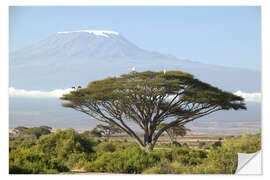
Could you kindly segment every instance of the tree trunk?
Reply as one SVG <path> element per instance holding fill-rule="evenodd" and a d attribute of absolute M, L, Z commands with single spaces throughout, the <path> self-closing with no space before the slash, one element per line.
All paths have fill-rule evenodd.
<path fill-rule="evenodd" d="M 147 151 L 152 151 L 154 148 L 154 144 L 152 143 L 153 141 L 152 137 L 152 133 L 153 132 L 149 132 L 148 125 L 146 125 L 144 137 L 144 144 L 143 149 Z M 149 130 L 151 131 L 151 129 Z"/>

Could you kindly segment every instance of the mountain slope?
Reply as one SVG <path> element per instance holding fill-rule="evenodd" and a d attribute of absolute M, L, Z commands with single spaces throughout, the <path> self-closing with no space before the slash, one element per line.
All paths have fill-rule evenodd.
<path fill-rule="evenodd" d="M 90 81 L 104 78 L 109 76 L 118 75 L 125 73 L 129 73 L 132 67 L 136 67 L 137 71 L 151 70 L 156 71 L 162 71 L 163 69 L 172 70 L 179 70 L 188 72 L 193 74 L 198 78 L 226 90 L 234 92 L 240 90 L 247 92 L 260 92 L 261 82 L 260 72 L 256 71 L 236 68 L 231 68 L 219 66 L 203 64 L 186 60 L 181 60 L 169 55 L 166 55 L 141 49 L 116 32 L 108 31 L 92 31 L 84 30 L 82 31 L 59 32 L 29 47 L 10 54 L 10 86 L 18 89 L 35 90 L 50 90 L 59 88 L 64 89 L 69 88 L 74 85 L 86 86 Z"/>

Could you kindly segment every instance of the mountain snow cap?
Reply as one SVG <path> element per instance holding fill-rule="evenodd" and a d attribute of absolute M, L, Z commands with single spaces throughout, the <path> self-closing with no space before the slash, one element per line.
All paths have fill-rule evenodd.
<path fill-rule="evenodd" d="M 110 37 L 107 35 L 111 35 L 111 34 L 115 35 L 119 35 L 119 33 L 117 32 L 111 31 L 95 30 L 80 30 L 76 31 L 69 31 L 61 32 L 57 32 L 57 34 L 64 34 L 75 33 L 84 32 L 92 34 L 99 36 Z"/>

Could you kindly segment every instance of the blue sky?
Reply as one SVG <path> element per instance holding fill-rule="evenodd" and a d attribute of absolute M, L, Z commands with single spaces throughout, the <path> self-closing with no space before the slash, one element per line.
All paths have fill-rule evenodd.
<path fill-rule="evenodd" d="M 73 7 L 10 7 L 10 52 L 25 47 L 41 40 L 56 32 L 87 29 L 98 30 L 112 30 L 120 33 L 129 40 L 141 48 L 167 54 L 171 54 L 181 59 L 187 59 L 209 64 L 215 64 L 233 67 L 238 67 L 261 70 L 261 12 L 260 7 L 174 7 Z"/>

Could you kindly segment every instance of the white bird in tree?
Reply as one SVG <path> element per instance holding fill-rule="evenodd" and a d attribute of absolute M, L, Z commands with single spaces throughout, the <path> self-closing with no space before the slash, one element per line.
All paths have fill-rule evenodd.
<path fill-rule="evenodd" d="M 165 70 L 164 68 L 163 73 L 166 74 L 166 69 Z"/>
<path fill-rule="evenodd" d="M 135 67 L 132 67 L 132 72 L 135 72 L 136 71 Z"/>

